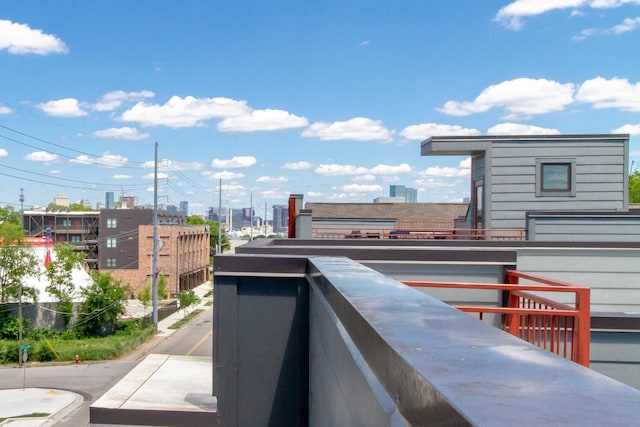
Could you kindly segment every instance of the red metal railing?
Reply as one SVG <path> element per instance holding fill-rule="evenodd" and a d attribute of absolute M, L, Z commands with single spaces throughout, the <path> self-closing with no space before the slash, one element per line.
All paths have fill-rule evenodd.
<path fill-rule="evenodd" d="M 502 314 L 502 329 L 532 344 L 587 367 L 590 363 L 590 288 L 577 286 L 569 283 L 517 271 L 507 271 L 507 284 L 404 281 L 408 286 L 421 287 L 496 290 L 508 291 L 507 307 L 493 306 L 459 305 L 453 306 L 461 311 L 477 313 L 482 321 L 484 313 Z M 547 293 L 573 295 L 573 304 L 567 304 L 552 300 L 544 295 Z M 523 279 L 528 283 L 519 283 Z"/>
<path fill-rule="evenodd" d="M 317 238 L 337 239 L 344 238 L 375 238 L 398 239 L 444 239 L 467 240 L 524 240 L 526 237 L 526 230 L 506 228 L 502 229 L 461 228 L 447 227 L 411 228 L 371 227 L 356 229 L 345 227 L 320 227 L 312 227 L 312 235 Z"/>

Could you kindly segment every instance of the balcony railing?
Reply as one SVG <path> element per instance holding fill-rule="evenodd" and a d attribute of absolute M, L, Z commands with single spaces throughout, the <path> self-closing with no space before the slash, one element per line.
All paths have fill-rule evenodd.
<path fill-rule="evenodd" d="M 577 286 L 564 282 L 517 271 L 507 271 L 507 284 L 404 281 L 406 285 L 417 287 L 495 290 L 507 292 L 507 307 L 472 305 L 454 305 L 454 307 L 464 312 L 477 313 L 482 321 L 485 314 L 501 314 L 501 326 L 503 330 L 532 344 L 587 367 L 590 363 L 590 288 Z M 548 295 L 568 295 L 573 295 L 573 302 L 568 304 L 552 300 Z M 520 283 L 521 279 L 528 283 Z"/>
<path fill-rule="evenodd" d="M 324 227 L 312 227 L 312 234 L 314 238 L 333 239 L 347 238 L 354 239 L 366 238 L 389 239 L 444 239 L 467 240 L 526 240 L 526 230 L 515 228 L 505 228 L 497 229 L 441 227 L 419 228 L 401 228 L 379 227 L 361 228 L 356 230 L 348 227 Z"/>

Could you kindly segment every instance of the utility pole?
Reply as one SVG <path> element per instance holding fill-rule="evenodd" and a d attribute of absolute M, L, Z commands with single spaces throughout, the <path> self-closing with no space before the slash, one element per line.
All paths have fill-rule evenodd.
<path fill-rule="evenodd" d="M 253 208 L 252 195 L 252 191 L 250 194 L 250 241 L 249 239 L 250 242 L 253 241 Z"/>
<path fill-rule="evenodd" d="M 265 209 L 264 226 L 264 237 L 266 238 L 268 237 L 267 232 L 267 203 L 265 200 Z"/>
<path fill-rule="evenodd" d="M 20 188 L 20 195 L 19 199 L 21 206 L 21 215 L 24 210 L 23 206 L 25 198 L 24 197 L 24 189 L 22 188 Z"/>
<path fill-rule="evenodd" d="M 158 221 L 157 217 L 158 201 L 157 189 L 158 187 L 157 183 L 158 179 L 158 143 L 155 141 L 154 172 L 154 197 L 153 220 L 153 250 L 152 257 L 153 255 L 152 264 L 152 320 L 154 327 L 154 331 L 157 332 L 158 328 L 158 252 Z"/>
<path fill-rule="evenodd" d="M 219 180 L 219 197 L 218 212 L 219 216 L 218 233 L 218 238 L 217 242 L 216 255 L 221 254 L 222 251 L 221 238 L 222 233 L 221 232 L 222 227 L 221 214 L 221 200 L 222 190 L 221 177 Z"/>

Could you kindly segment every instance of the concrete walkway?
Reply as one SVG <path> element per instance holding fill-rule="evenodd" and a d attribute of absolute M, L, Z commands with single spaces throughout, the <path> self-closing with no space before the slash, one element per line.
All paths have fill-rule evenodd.
<path fill-rule="evenodd" d="M 25 427 L 54 426 L 56 419 L 61 419 L 83 403 L 83 397 L 78 394 L 63 390 L 36 388 L 27 388 L 23 389 L 8 389 L 0 390 L 0 427 Z M 150 353 L 154 347 L 176 332 L 176 329 L 168 329 L 172 325 L 184 317 L 183 311 L 179 310 L 158 323 L 158 333 L 153 337 L 131 352 L 121 357 L 130 360 L 136 360 Z M 212 297 L 203 298 L 205 294 L 212 290 L 212 283 L 206 283 L 193 290 L 201 300 L 200 304 L 193 309 L 206 308 L 206 303 L 212 301 Z"/>

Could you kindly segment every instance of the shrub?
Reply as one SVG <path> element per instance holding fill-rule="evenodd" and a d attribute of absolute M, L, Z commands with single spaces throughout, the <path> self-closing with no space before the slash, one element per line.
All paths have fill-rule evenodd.
<path fill-rule="evenodd" d="M 19 317 L 13 314 L 9 314 L 0 320 L 0 339 L 17 340 L 19 337 Z M 22 327 L 23 335 L 26 335 L 28 328 L 29 323 L 27 318 L 23 317 L 22 320 Z"/>

